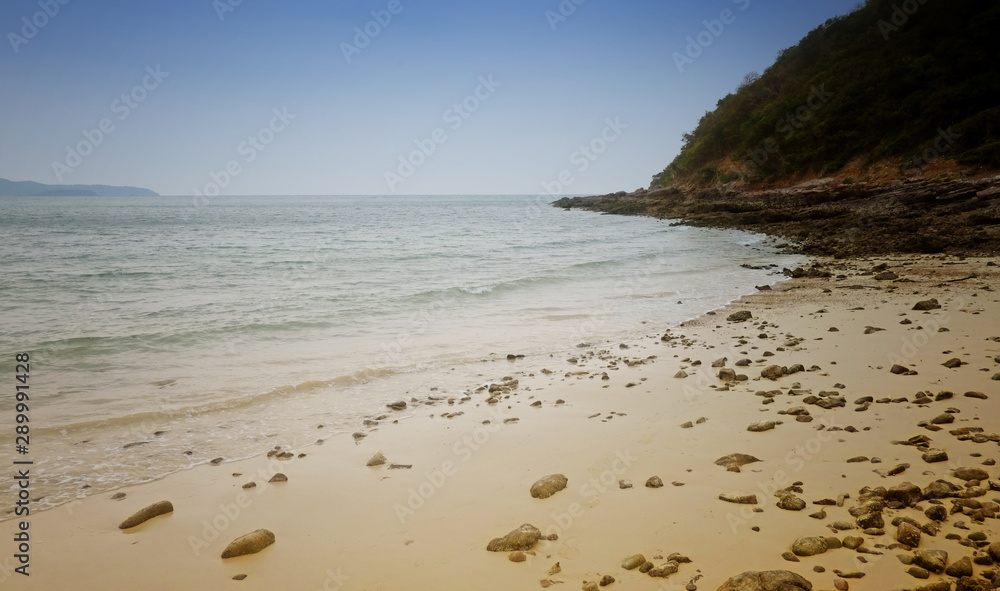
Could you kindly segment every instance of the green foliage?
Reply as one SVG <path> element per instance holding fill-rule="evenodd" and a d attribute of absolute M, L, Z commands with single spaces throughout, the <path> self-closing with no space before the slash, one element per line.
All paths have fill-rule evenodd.
<path fill-rule="evenodd" d="M 693 132 L 684 135 L 683 147 L 673 162 L 653 178 L 653 189 L 677 182 L 711 183 L 723 180 L 712 166 L 720 160 L 744 161 L 748 166 L 750 180 L 767 182 L 801 175 L 833 173 L 859 156 L 866 164 L 888 158 L 913 158 L 926 153 L 944 129 L 962 136 L 939 155 L 971 165 L 1000 171 L 1000 34 L 1000 3 L 972 0 L 928 1 L 897 27 L 903 13 L 897 13 L 898 0 L 868 0 L 849 14 L 831 19 L 807 34 L 797 45 L 780 51 L 774 63 L 761 74 L 749 73 L 735 92 L 718 101 L 717 109 L 704 115 Z M 824 102 L 815 97 L 824 91 L 830 95 Z"/>

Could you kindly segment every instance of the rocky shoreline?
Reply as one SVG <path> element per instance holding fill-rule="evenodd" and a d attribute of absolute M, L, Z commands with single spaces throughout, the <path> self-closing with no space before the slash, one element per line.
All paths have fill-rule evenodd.
<path fill-rule="evenodd" d="M 696 190 L 669 188 L 617 193 L 599 196 L 561 198 L 552 204 L 557 207 L 626 215 L 641 215 L 674 220 L 693 226 L 728 228 L 761 232 L 787 240 L 791 251 L 811 255 L 841 257 L 873 256 L 897 253 L 933 254 L 942 253 L 965 256 L 993 256 L 1000 253 L 1000 176 L 976 180 L 910 179 L 881 183 L 845 183 L 831 179 L 819 179 L 788 188 L 753 190 L 740 190 L 724 187 Z"/>

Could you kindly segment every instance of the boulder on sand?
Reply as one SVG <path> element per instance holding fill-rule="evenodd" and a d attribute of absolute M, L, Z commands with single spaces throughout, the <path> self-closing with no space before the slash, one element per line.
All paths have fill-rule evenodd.
<path fill-rule="evenodd" d="M 800 575 L 789 571 L 778 570 L 761 572 L 749 571 L 728 579 L 717 591 L 811 591 L 813 587 L 812 583 Z"/>
<path fill-rule="evenodd" d="M 119 525 L 119 529 L 128 529 L 139 525 L 157 516 L 173 512 L 173 505 L 168 501 L 162 501 L 148 506 L 135 513 Z"/>
<path fill-rule="evenodd" d="M 487 546 L 487 550 L 491 552 L 501 552 L 524 551 L 530 550 L 537 542 L 541 537 L 541 533 L 539 529 L 530 524 L 524 524 L 501 538 L 494 538 Z"/>
<path fill-rule="evenodd" d="M 257 553 L 275 542 L 275 535 L 270 531 L 266 529 L 260 529 L 240 537 L 231 542 L 224 550 L 221 556 L 224 559 L 253 554 Z"/>
<path fill-rule="evenodd" d="M 535 482 L 530 489 L 530 493 L 533 498 L 541 499 L 545 499 L 566 488 L 568 480 L 563 474 L 553 474 L 542 478 Z"/>

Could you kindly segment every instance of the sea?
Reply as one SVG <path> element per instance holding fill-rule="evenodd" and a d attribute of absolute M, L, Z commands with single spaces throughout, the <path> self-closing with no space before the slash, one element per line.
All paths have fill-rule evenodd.
<path fill-rule="evenodd" d="M 512 371 L 507 355 L 523 355 L 516 368 L 539 368 L 584 346 L 611 346 L 656 334 L 755 291 L 755 286 L 783 281 L 779 269 L 803 264 L 802 257 L 782 253 L 775 241 L 763 235 L 730 230 L 695 228 L 645 217 L 614 216 L 552 207 L 548 196 L 265 196 L 208 198 L 0 197 L 0 458 L 31 460 L 32 511 L 162 477 L 221 457 L 228 461 L 260 455 L 277 445 L 304 446 L 334 435 L 359 431 L 363 420 L 383 412 L 387 402 L 417 396 L 455 396 Z M 17 453 L 17 391 L 27 392 L 28 447 Z M 12 518 L 17 482 L 0 486 L 0 520 Z M 15 363 L 20 354 L 28 355 L 28 372 Z"/>

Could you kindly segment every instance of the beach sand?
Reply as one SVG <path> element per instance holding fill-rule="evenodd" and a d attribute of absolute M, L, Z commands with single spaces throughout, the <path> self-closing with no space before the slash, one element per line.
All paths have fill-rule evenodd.
<path fill-rule="evenodd" d="M 929 581 L 914 579 L 897 556 L 912 554 L 898 546 L 893 518 L 905 516 L 927 525 L 929 504 L 883 510 L 884 535 L 830 529 L 835 521 L 856 522 L 849 512 L 865 487 L 894 487 L 908 481 L 923 489 L 939 478 L 967 487 L 951 473 L 959 466 L 982 468 L 1000 482 L 1000 469 L 982 463 L 998 458 L 1000 386 L 1000 273 L 985 260 L 913 256 L 872 260 L 820 261 L 833 277 L 792 279 L 679 327 L 653 326 L 643 341 L 579 347 L 575 364 L 563 358 L 485 363 L 482 382 L 518 384 L 489 405 L 487 391 L 451 392 L 409 392 L 405 411 L 386 410 L 387 419 L 357 428 L 364 438 L 343 435 L 291 449 L 293 459 L 260 458 L 204 466 L 123 490 L 122 501 L 105 493 L 30 516 L 30 578 L 13 573 L 17 520 L 0 522 L 3 588 L 51 590 L 218 589 L 274 590 L 535 589 L 545 580 L 576 590 L 609 574 L 617 580 L 608 589 L 717 589 L 730 577 L 746 571 L 789 570 L 803 575 L 817 589 L 833 589 L 839 579 L 854 589 L 905 589 L 952 577 L 932 574 Z M 976 551 L 967 536 L 984 531 L 989 542 L 1000 540 L 998 521 L 955 513 L 947 517 L 936 536 L 922 535 L 919 548 L 947 550 L 949 564 Z M 865 553 L 842 548 L 790 562 L 782 557 L 800 536 L 863 536 Z M 537 541 L 522 563 L 511 562 L 508 552 L 487 552 L 487 543 L 527 523 L 558 539 Z M 223 560 L 220 555 L 231 540 L 264 527 L 275 535 L 275 543 L 256 554 Z M 624 558 L 639 553 L 659 567 L 673 552 L 688 557 L 669 578 L 656 578 L 621 567 Z M 117 525 L 143 507 L 167 499 L 175 510 L 124 532 Z M 565 474 L 569 486 L 546 499 L 533 499 L 528 490 L 535 481 L 549 474 Z M 893 444 L 918 435 L 930 437 L 930 447 L 947 451 L 948 461 L 927 463 L 916 446 Z M 775 492 L 800 482 L 805 509 L 779 509 Z M 733 473 L 714 461 L 735 452 L 760 459 Z M 756 494 L 758 505 L 739 505 L 718 499 L 731 490 Z M 760 377 L 766 366 L 803 367 L 807 370 L 771 380 Z M 724 383 L 712 362 L 726 357 L 726 366 L 749 380 Z M 955 421 L 934 432 L 918 425 L 950 410 Z M 875 280 L 869 268 L 885 262 L 902 280 Z M 980 503 L 1000 498 L 985 481 L 972 493 Z M 819 400 L 846 399 L 846 406 L 826 409 L 805 402 L 810 394 Z M 748 432 L 747 425 L 765 419 L 782 422 L 767 432 Z M 906 399 L 858 410 L 857 398 Z M 983 444 L 950 430 L 981 427 Z M 914 312 L 914 303 L 936 297 L 942 308 Z M 814 502 L 848 494 L 842 506 L 816 506 Z M 753 315 L 747 322 L 728 322 L 730 313 L 746 310 Z M 389 462 L 380 468 L 365 465 L 380 450 Z M 785 412 L 798 407 L 808 410 L 809 423 Z M 890 373 L 896 363 L 918 372 L 915 376 Z M 780 390 L 769 405 L 757 392 Z M 858 579 L 840 579 L 834 570 L 865 575 Z M 661 489 L 644 486 L 652 475 L 663 480 Z M 267 483 L 275 472 L 286 474 L 288 482 Z M 914 403 L 922 390 L 933 397 L 927 404 Z M 890 468 L 910 464 L 901 474 L 886 476 Z M 964 363 L 955 369 L 942 365 L 955 357 Z M 942 390 L 955 393 L 951 399 L 933 400 Z M 987 399 L 966 397 L 965 392 L 983 392 Z M 977 575 L 994 567 L 975 565 Z M 950 513 L 953 499 L 941 500 Z"/>

